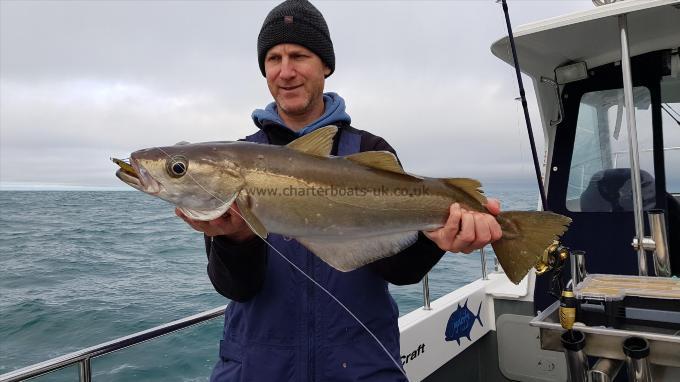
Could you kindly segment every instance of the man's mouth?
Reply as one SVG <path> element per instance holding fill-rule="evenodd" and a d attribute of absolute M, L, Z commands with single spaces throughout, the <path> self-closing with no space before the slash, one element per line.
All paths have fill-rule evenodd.
<path fill-rule="evenodd" d="M 280 86 L 281 89 L 285 91 L 291 91 L 296 89 L 302 87 L 301 83 L 300 85 L 290 86 Z"/>

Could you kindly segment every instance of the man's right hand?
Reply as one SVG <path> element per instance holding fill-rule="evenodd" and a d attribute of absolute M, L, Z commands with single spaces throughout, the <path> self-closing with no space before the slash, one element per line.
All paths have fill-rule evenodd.
<path fill-rule="evenodd" d="M 176 215 L 181 218 L 195 230 L 201 232 L 210 237 L 217 236 L 225 236 L 230 240 L 236 242 L 244 242 L 254 237 L 255 235 L 241 216 L 240 212 L 237 205 L 233 204 L 229 210 L 225 214 L 218 218 L 210 221 L 204 221 L 194 220 L 188 217 L 177 208 L 175 210 Z"/>

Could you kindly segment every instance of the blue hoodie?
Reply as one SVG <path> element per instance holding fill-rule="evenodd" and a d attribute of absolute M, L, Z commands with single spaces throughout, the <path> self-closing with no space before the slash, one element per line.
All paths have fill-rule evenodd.
<path fill-rule="evenodd" d="M 302 136 L 315 130 L 321 127 L 342 122 L 349 124 L 352 120 L 345 110 L 345 103 L 344 99 L 334 92 L 323 93 L 325 110 L 322 116 L 314 122 L 294 134 Z M 275 102 L 272 102 L 263 109 L 256 109 L 251 116 L 255 124 L 258 128 L 262 128 L 265 121 L 270 121 L 285 127 L 292 131 L 285 124 L 278 114 Z"/>

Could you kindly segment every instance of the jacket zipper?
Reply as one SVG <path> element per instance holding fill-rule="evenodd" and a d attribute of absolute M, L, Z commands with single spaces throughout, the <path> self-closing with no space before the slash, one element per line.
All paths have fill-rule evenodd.
<path fill-rule="evenodd" d="M 312 282 L 308 280 L 308 335 L 308 376 L 307 380 L 313 382 L 315 379 L 315 353 L 314 349 L 315 341 L 315 321 L 316 313 L 314 307 L 314 294 L 315 290 Z M 314 273 L 314 260 L 312 255 L 307 250 L 307 274 L 314 279 L 316 279 Z"/>

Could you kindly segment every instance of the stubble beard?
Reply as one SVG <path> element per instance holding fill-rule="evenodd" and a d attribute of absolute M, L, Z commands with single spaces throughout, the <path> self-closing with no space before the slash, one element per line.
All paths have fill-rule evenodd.
<path fill-rule="evenodd" d="M 276 102 L 278 109 L 282 111 L 286 114 L 292 116 L 300 116 L 304 115 L 312 110 L 313 106 L 312 99 L 310 98 L 305 101 L 303 105 L 298 107 L 293 108 L 289 108 L 285 106 L 285 102 L 281 102 L 277 99 Z"/>
<path fill-rule="evenodd" d="M 323 86 L 319 87 L 321 88 L 311 89 L 310 96 L 305 99 L 303 103 L 299 106 L 294 107 L 285 107 L 286 102 L 282 99 L 281 101 L 275 97 L 275 101 L 278 109 L 287 115 L 295 117 L 303 117 L 307 114 L 312 112 L 317 105 L 317 102 L 321 102 L 323 105 Z"/>

